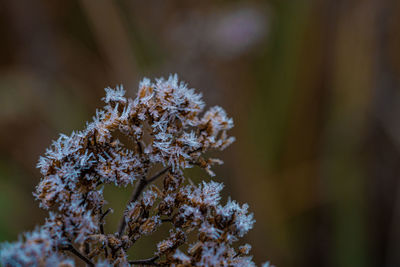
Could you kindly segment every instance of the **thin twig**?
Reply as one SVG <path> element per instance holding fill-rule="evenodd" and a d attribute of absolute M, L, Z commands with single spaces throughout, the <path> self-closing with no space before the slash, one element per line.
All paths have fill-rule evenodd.
<path fill-rule="evenodd" d="M 171 169 L 171 167 L 167 167 L 156 174 L 150 178 L 149 179 L 141 178 L 137 184 L 127 205 L 127 207 L 130 203 L 134 202 L 138 199 L 140 195 L 147 185 L 153 182 L 160 177 L 165 173 Z M 119 224 L 118 235 L 121 237 L 126 227 L 126 219 L 124 214 Z"/>
<path fill-rule="evenodd" d="M 108 209 L 104 212 L 100 218 L 101 223 L 104 219 L 104 218 L 108 213 L 114 211 L 112 210 L 114 209 L 110 208 Z"/>
<path fill-rule="evenodd" d="M 160 265 L 155 262 L 159 257 L 160 256 L 155 256 L 153 257 L 148 259 L 136 260 L 129 261 L 129 264 L 136 265 L 134 264 L 139 265 L 147 265 L 154 266 L 158 266 Z"/>
<path fill-rule="evenodd" d="M 103 221 L 106 215 L 112 211 L 112 209 L 110 208 L 105 211 L 107 212 L 102 213 L 102 214 L 99 221 L 100 229 L 100 233 L 104 235 L 105 234 L 104 227 L 104 223 Z M 108 258 L 108 251 L 107 246 L 104 246 L 104 249 L 105 257 Z"/>
<path fill-rule="evenodd" d="M 139 149 L 139 154 L 143 154 L 143 146 L 141 141 L 137 141 L 138 151 Z"/>
<path fill-rule="evenodd" d="M 142 179 L 140 179 L 132 194 L 131 198 L 126 206 L 127 208 L 129 204 L 137 200 L 140 195 L 140 194 L 145 187 L 147 183 L 146 179 L 144 178 Z M 118 231 L 118 236 L 120 236 L 121 237 L 126 227 L 126 221 L 125 214 L 123 214 Z"/>
<path fill-rule="evenodd" d="M 148 185 L 149 184 L 156 180 L 157 179 L 162 175 L 171 169 L 171 167 L 168 167 L 164 169 L 159 172 L 147 180 Z"/>
<path fill-rule="evenodd" d="M 74 248 L 72 244 L 69 245 L 64 249 L 69 251 L 78 257 L 82 260 L 89 266 L 94 267 L 95 265 L 92 261 L 82 254 L 76 249 Z"/>
<path fill-rule="evenodd" d="M 104 229 L 104 221 L 103 221 L 106 215 L 111 211 L 113 210 L 110 208 L 105 211 L 107 212 L 102 213 L 102 209 L 100 212 L 103 214 L 100 216 L 99 223 L 100 233 L 104 235 L 105 234 Z"/>
<path fill-rule="evenodd" d="M 85 255 L 88 255 L 90 252 L 90 247 L 89 243 L 85 242 L 84 245 L 84 251 Z"/>

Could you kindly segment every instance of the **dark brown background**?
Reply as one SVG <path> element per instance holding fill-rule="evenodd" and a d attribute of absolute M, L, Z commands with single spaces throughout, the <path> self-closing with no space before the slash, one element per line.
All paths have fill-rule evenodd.
<path fill-rule="evenodd" d="M 219 180 L 226 184 L 225 193 L 242 202 L 248 202 L 257 220 L 255 227 L 245 239 L 252 244 L 256 262 L 270 261 L 278 266 L 400 266 L 400 121 L 400 2 L 396 0 L 347 0 L 193 1 L 189 0 L 173 1 L 156 0 L 140 1 L 82 0 L 78 1 L 0 0 L 0 240 L 16 240 L 19 232 L 33 229 L 35 225 L 42 223 L 45 213 L 39 209 L 31 193 L 41 177 L 35 167 L 38 158 L 59 134 L 82 128 L 101 104 L 104 87 L 123 84 L 131 97 L 135 95 L 138 82 L 143 76 L 153 78 L 175 73 L 201 92 L 209 105 L 221 104 L 234 118 L 236 126 L 233 132 L 238 141 L 219 156 L 227 163 L 216 170 Z M 131 188 L 119 190 L 106 190 L 112 204 L 125 203 Z M 145 241 L 132 253 L 136 255 L 151 255 L 158 235 Z M 120 210 L 110 216 L 109 231 L 115 226 Z M 193 176 L 209 179 L 204 172 L 188 172 Z"/>

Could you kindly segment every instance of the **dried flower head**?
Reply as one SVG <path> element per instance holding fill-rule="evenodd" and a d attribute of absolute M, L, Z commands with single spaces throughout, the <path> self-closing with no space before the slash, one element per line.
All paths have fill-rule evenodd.
<path fill-rule="evenodd" d="M 247 245 L 235 249 L 232 244 L 249 231 L 254 223 L 253 215 L 248 213 L 248 204 L 240 205 L 230 200 L 224 205 L 220 203 L 223 185 L 213 181 L 196 185 L 186 183 L 183 174 L 183 169 L 195 166 L 202 168 L 213 177 L 212 164 L 222 164 L 221 160 L 205 157 L 205 151 L 225 149 L 235 140 L 226 133 L 233 127 L 233 122 L 221 107 L 212 107 L 202 115 L 204 105 L 201 96 L 174 75 L 165 80 L 161 78 L 153 82 L 145 78 L 139 85 L 138 96 L 134 99 L 126 98 L 124 88 L 106 89 L 105 104 L 82 131 L 74 132 L 68 136 L 62 134 L 48 149 L 37 165 L 43 177 L 33 193 L 42 208 L 51 210 L 45 224 L 32 233 L 28 233 L 15 244 L 2 244 L 0 252 L 0 263 L 6 266 L 74 266 L 74 261 L 67 256 L 73 254 L 90 266 L 128 266 L 136 264 L 166 266 L 254 266 L 249 253 L 251 246 Z M 134 184 L 135 188 L 116 233 L 105 233 L 103 227 L 106 216 L 112 209 L 105 210 L 107 204 L 103 195 L 103 187 L 106 183 L 120 187 Z M 152 233 L 164 223 L 173 224 L 168 238 L 159 242 L 153 258 L 142 260 L 128 260 L 127 250 L 141 237 Z M 126 136 L 132 144 L 130 149 L 112 134 L 117 130 Z M 186 243 L 190 232 L 197 233 L 197 241 L 184 250 L 181 246 Z M 164 169 L 149 178 L 154 166 L 163 165 Z M 150 184 L 163 176 L 163 184 L 160 188 Z"/>

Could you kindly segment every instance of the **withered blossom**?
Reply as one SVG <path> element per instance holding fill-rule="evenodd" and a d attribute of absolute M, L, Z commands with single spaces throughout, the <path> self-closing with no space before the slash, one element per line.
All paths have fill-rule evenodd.
<path fill-rule="evenodd" d="M 26 233 L 18 242 L 2 244 L 0 251 L 0 263 L 5 266 L 74 266 L 73 255 L 90 266 L 121 266 L 144 265 L 167 266 L 254 266 L 251 256 L 247 256 L 252 246 L 245 245 L 236 249 L 231 245 L 249 231 L 254 223 L 253 215 L 249 213 L 247 204 L 240 205 L 230 200 L 224 205 L 220 203 L 223 184 L 212 181 L 195 185 L 186 183 L 182 170 L 195 166 L 202 168 L 212 175 L 212 164 L 222 164 L 221 160 L 204 157 L 206 151 L 224 149 L 235 140 L 226 133 L 233 127 L 233 122 L 221 107 L 212 107 L 201 116 L 204 106 L 201 96 L 174 75 L 165 80 L 161 78 L 153 82 L 146 78 L 140 83 L 137 97 L 133 99 L 126 98 L 124 88 L 106 89 L 105 105 L 86 126 L 85 130 L 74 132 L 68 136 L 62 134 L 48 149 L 37 165 L 43 177 L 33 193 L 42 208 L 49 210 L 49 216 L 43 225 L 31 233 Z M 103 226 L 107 215 L 112 209 L 106 209 L 107 203 L 103 195 L 103 185 L 112 184 L 119 187 L 134 184 L 135 188 L 121 220 L 119 227 L 115 233 L 105 233 Z M 169 236 L 158 243 L 152 259 L 130 260 L 126 251 L 139 239 L 156 231 L 163 223 L 172 224 Z M 113 135 L 116 130 L 126 135 L 133 146 L 129 148 Z M 189 245 L 187 250 L 182 248 L 191 232 L 197 233 L 197 241 Z M 164 169 L 150 177 L 153 170 L 157 165 L 163 165 Z M 159 178 L 163 178 L 162 186 L 149 185 Z"/>

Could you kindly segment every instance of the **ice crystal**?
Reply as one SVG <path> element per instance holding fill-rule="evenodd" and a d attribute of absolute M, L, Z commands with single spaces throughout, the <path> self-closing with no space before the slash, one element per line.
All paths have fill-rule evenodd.
<path fill-rule="evenodd" d="M 5 266 L 56 266 L 62 264 L 62 266 L 74 266 L 73 260 L 67 258 L 63 255 L 57 252 L 57 248 L 55 245 L 55 241 L 47 230 L 43 228 L 39 228 L 34 231 L 29 233 L 25 233 L 23 237 L 20 237 L 20 241 L 13 243 L 3 243 L 0 247 L 0 263 Z"/>
<path fill-rule="evenodd" d="M 51 145 L 40 159 L 37 165 L 43 177 L 37 186 L 34 195 L 41 207 L 51 211 L 43 226 L 21 238 L 18 242 L 1 244 L 0 263 L 5 266 L 73 266 L 74 262 L 66 256 L 73 254 L 90 266 L 128 266 L 136 264 L 188 266 L 254 266 L 251 257 L 247 255 L 251 247 L 247 245 L 235 249 L 232 244 L 249 231 L 254 225 L 253 214 L 249 213 L 247 204 L 240 205 L 230 200 L 222 206 L 220 193 L 224 185 L 213 181 L 203 182 L 198 185 L 188 184 L 183 175 L 183 169 L 197 166 L 214 176 L 211 169 L 214 164 L 222 164 L 222 160 L 206 157 L 205 153 L 211 150 L 223 150 L 235 140 L 226 133 L 233 127 L 233 121 L 220 106 L 212 107 L 203 113 L 205 105 L 200 94 L 191 89 L 174 74 L 167 79 L 159 78 L 154 82 L 146 78 L 141 81 L 136 99 L 126 98 L 122 85 L 116 89 L 106 88 L 105 106 L 97 111 L 91 122 L 81 131 L 72 132 L 69 136 L 62 134 Z M 103 195 L 104 184 L 122 187 L 135 186 L 132 196 L 123 214 L 117 233 L 104 233 L 105 216 L 112 210 L 106 208 L 107 203 Z M 169 237 L 159 242 L 154 257 L 147 260 L 128 261 L 127 251 L 138 239 L 155 231 L 164 223 L 173 224 Z M 186 243 L 190 232 L 197 233 L 197 241 L 184 251 L 180 247 Z M 128 147 L 115 137 L 115 130 L 125 135 L 133 143 Z M 152 184 L 146 191 L 147 186 L 160 177 L 164 177 L 161 188 Z M 163 170 L 151 176 L 154 166 L 164 166 Z"/>

